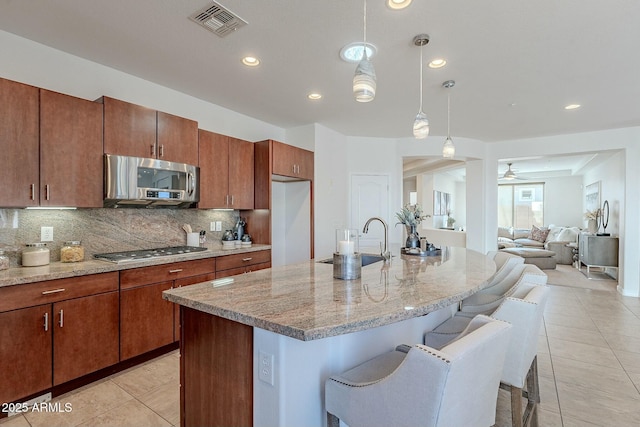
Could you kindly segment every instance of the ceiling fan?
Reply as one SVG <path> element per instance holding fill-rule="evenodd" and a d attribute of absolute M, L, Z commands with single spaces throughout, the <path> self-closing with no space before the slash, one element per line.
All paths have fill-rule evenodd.
<path fill-rule="evenodd" d="M 526 178 L 522 178 L 518 177 L 511 167 L 513 163 L 506 163 L 508 164 L 508 168 L 500 179 L 509 180 L 517 179 L 522 180 L 526 180 Z"/>

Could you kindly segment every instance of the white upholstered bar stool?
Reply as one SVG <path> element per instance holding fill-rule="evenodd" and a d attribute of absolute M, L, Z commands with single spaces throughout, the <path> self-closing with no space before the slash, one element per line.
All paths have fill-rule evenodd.
<path fill-rule="evenodd" d="M 440 427 L 463 426 L 489 426 L 494 424 L 498 389 L 511 328 L 508 323 L 480 315 L 473 319 L 464 336 L 439 351 L 420 344 L 414 345 L 407 353 L 394 351 L 381 355 L 339 375 L 330 376 L 325 385 L 325 399 L 328 427 L 338 427 L 340 419 L 351 427 L 400 426 L 421 426 Z"/>
<path fill-rule="evenodd" d="M 532 426 L 537 426 L 537 404 L 540 403 L 536 354 L 538 336 L 549 291 L 548 286 L 530 283 L 522 283 L 511 297 L 507 297 L 490 317 L 509 322 L 513 327 L 510 341 L 501 378 L 500 387 L 510 392 L 511 400 L 512 423 L 513 427 Z M 472 320 L 458 313 L 432 331 L 425 334 L 425 345 L 436 348 L 440 348 L 454 341 L 459 336 L 463 336 L 465 328 Z M 523 413 L 522 396 L 527 397 L 527 404 Z"/>
<path fill-rule="evenodd" d="M 547 275 L 535 265 L 529 264 L 519 264 L 514 266 L 502 280 L 489 286 L 466 298 L 460 303 L 459 312 L 468 317 L 473 317 L 478 314 L 491 314 L 500 304 L 505 298 L 512 295 L 521 283 L 527 282 L 537 284 L 547 284 Z"/>

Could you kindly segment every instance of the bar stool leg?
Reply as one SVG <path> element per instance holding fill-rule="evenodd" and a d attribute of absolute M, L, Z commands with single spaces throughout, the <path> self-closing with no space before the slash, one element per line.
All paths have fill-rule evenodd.
<path fill-rule="evenodd" d="M 327 413 L 327 427 L 339 427 L 340 423 L 339 418 L 336 416 L 328 412 Z"/>

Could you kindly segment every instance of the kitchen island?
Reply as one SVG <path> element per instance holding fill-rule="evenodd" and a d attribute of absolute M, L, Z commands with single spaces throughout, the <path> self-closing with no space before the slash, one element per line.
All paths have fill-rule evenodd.
<path fill-rule="evenodd" d="M 352 281 L 334 280 L 332 265 L 311 261 L 299 264 L 268 269 L 221 280 L 210 281 L 164 292 L 164 298 L 181 305 L 181 425 L 323 426 L 325 422 L 323 400 L 324 381 L 332 374 L 341 372 L 399 344 L 422 342 L 423 334 L 450 316 L 460 300 L 478 291 L 495 270 L 494 262 L 483 254 L 463 248 L 443 248 L 442 254 L 434 257 L 403 256 L 394 258 L 390 264 L 379 262 L 362 268 L 362 278 Z"/>

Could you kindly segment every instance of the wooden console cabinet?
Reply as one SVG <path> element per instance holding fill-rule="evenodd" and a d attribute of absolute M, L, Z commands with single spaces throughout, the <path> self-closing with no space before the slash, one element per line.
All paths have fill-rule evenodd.
<path fill-rule="evenodd" d="M 585 265 L 587 269 L 587 276 L 589 278 L 590 268 L 594 267 L 609 268 L 618 268 L 618 258 L 619 238 L 610 236 L 601 236 L 585 233 L 580 233 L 579 237 L 578 248 L 579 261 L 581 265 Z"/>

